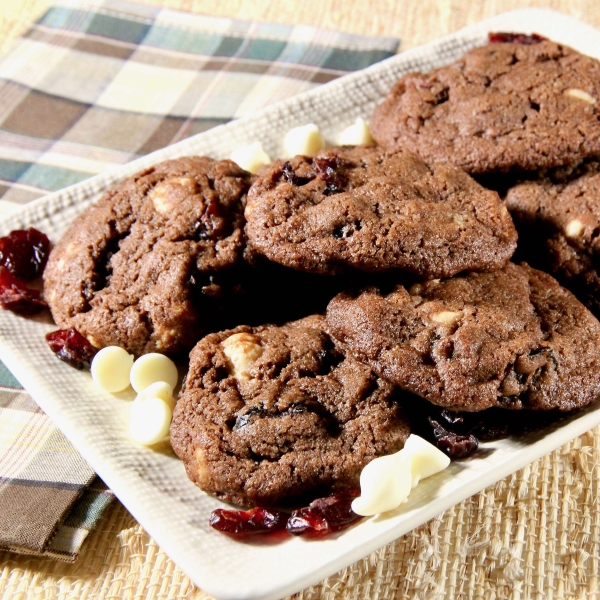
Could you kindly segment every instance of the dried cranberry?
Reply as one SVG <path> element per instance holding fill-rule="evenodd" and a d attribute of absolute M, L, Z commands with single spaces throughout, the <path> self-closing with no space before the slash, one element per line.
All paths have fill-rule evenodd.
<path fill-rule="evenodd" d="M 472 434 L 462 435 L 449 431 L 436 420 L 429 417 L 429 421 L 433 429 L 432 433 L 437 447 L 453 459 L 461 459 L 471 455 L 477 450 L 480 441 Z"/>
<path fill-rule="evenodd" d="M 325 535 L 345 528 L 354 522 L 362 518 L 351 510 L 351 502 L 360 494 L 359 490 L 351 490 L 332 494 L 326 497 L 315 500 L 307 507 L 294 511 L 288 520 L 286 530 L 293 535 Z"/>
<path fill-rule="evenodd" d="M 271 532 L 286 529 L 287 514 L 280 511 L 261 508 L 257 507 L 246 511 L 231 510 L 225 509 L 217 509 L 212 512 L 209 521 L 210 526 L 222 532 L 234 535 L 250 535 Z"/>
<path fill-rule="evenodd" d="M 50 247 L 50 241 L 46 235 L 34 228 L 23 230 L 14 230 L 8 236 L 0 237 L 0 264 L 4 266 L 15 276 L 25 280 L 31 280 L 41 275 L 47 261 Z"/>
<path fill-rule="evenodd" d="M 0 266 L 0 307 L 22 315 L 30 315 L 40 311 L 48 305 L 41 299 L 39 290 L 29 288 L 25 282 L 14 276 L 5 266 Z"/>
<path fill-rule="evenodd" d="M 328 196 L 342 192 L 347 183 L 346 177 L 339 171 L 340 165 L 337 157 L 317 157 L 313 159 L 313 167 L 317 176 L 326 183 L 324 194 Z"/>
<path fill-rule="evenodd" d="M 282 167 L 282 175 L 287 182 L 295 186 L 301 186 L 305 185 L 311 181 L 311 178 L 297 176 L 294 169 L 289 161 L 286 161 Z"/>
<path fill-rule="evenodd" d="M 91 361 L 98 350 L 82 335 L 76 329 L 72 328 L 70 329 L 61 329 L 48 333 L 45 337 L 48 344 L 57 357 L 72 366 L 78 369 L 89 368 Z"/>
<path fill-rule="evenodd" d="M 535 33 L 529 35 L 520 33 L 496 32 L 492 32 L 488 33 L 488 43 L 512 43 L 524 45 L 533 45 L 547 40 L 547 38 Z"/>

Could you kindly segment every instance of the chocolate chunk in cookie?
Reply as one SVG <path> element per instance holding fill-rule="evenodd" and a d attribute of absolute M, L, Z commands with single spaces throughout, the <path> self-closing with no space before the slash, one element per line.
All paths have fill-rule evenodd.
<path fill-rule="evenodd" d="M 373 458 L 400 450 L 411 431 L 398 402 L 398 390 L 375 375 L 369 367 L 343 355 L 328 334 L 324 317 L 313 316 L 281 326 L 239 327 L 232 330 L 208 335 L 191 352 L 189 373 L 175 410 L 171 430 L 171 445 L 183 460 L 189 477 L 203 490 L 224 500 L 243 505 L 272 505 L 300 495 L 322 495 L 330 491 L 357 487 L 361 470 Z"/>
<path fill-rule="evenodd" d="M 548 40 L 529 45 L 514 43 L 495 43 L 473 49 L 453 64 L 435 70 L 428 74 L 412 73 L 405 75 L 392 89 L 373 114 L 371 128 L 374 139 L 383 146 L 405 148 L 418 152 L 426 161 L 447 160 L 473 174 L 514 169 L 531 170 L 573 163 L 600 152 L 600 61 Z"/>
<path fill-rule="evenodd" d="M 190 349 L 203 333 L 217 326 L 216 314 L 227 289 L 235 280 L 235 267 L 240 262 L 244 244 L 243 215 L 245 196 L 252 176 L 230 161 L 217 161 L 204 157 L 186 157 L 164 162 L 135 175 L 112 188 L 76 219 L 53 250 L 44 274 L 44 295 L 59 327 L 75 328 L 98 347 L 118 344 L 136 355 L 154 351 L 172 354 Z"/>
<path fill-rule="evenodd" d="M 522 234 L 519 244 L 519 253 L 521 257 L 537 267 L 552 273 L 560 282 L 571 290 L 596 316 L 600 316 L 600 165 L 596 160 L 585 162 L 574 169 L 549 171 L 537 179 L 520 182 L 509 190 L 506 197 L 506 204 Z"/>
<path fill-rule="evenodd" d="M 271 260 L 295 269 L 334 275 L 350 268 L 371 272 L 400 269 L 425 277 L 450 276 L 463 270 L 491 269 L 501 267 L 511 256 L 516 246 L 516 233 L 510 217 L 496 193 L 485 189 L 462 171 L 447 163 L 438 163 L 428 166 L 416 154 L 401 151 L 389 152 L 377 147 L 340 147 L 322 151 L 313 158 L 297 156 L 288 161 L 278 160 L 262 172 L 249 191 L 246 210 L 247 232 L 250 246 Z"/>
<path fill-rule="evenodd" d="M 508 263 L 503 269 L 487 273 L 470 273 L 444 280 L 434 280 L 416 284 L 408 290 L 401 286 L 386 294 L 374 289 L 368 289 L 357 295 L 345 293 L 334 298 L 327 308 L 327 320 L 331 333 L 356 358 L 370 365 L 380 376 L 441 406 L 460 411 L 477 411 L 492 407 L 571 410 L 588 404 L 600 394 L 600 324 L 582 304 L 550 276 L 527 266 Z"/>

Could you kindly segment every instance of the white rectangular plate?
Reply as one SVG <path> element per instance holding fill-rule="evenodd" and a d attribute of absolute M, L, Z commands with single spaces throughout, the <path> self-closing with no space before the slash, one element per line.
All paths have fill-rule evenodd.
<path fill-rule="evenodd" d="M 402 507 L 384 517 L 368 519 L 344 532 L 318 543 L 295 538 L 276 544 L 260 542 L 239 543 L 214 531 L 207 525 L 210 512 L 221 504 L 198 490 L 185 476 L 183 465 L 166 446 L 160 453 L 134 445 L 127 437 L 129 402 L 124 398 L 101 393 L 92 382 L 89 373 L 76 371 L 55 358 L 46 345 L 43 334 L 56 328 L 47 317 L 22 318 L 0 310 L 0 357 L 145 529 L 201 589 L 219 599 L 275 599 L 293 593 L 318 582 L 423 523 L 467 497 L 479 491 L 600 423 L 599 404 L 563 419 L 561 423 L 518 439 L 510 438 L 486 444 L 481 457 L 453 464 L 444 472 L 421 483 Z M 72 219 L 111 184 L 155 162 L 182 155 L 203 154 L 223 159 L 241 145 L 259 139 L 271 156 L 282 155 L 281 139 L 290 127 L 313 122 L 320 126 L 327 139 L 334 143 L 338 133 L 358 116 L 369 117 L 375 105 L 399 76 L 413 70 L 425 71 L 453 61 L 470 48 L 485 43 L 487 31 L 537 32 L 599 58 L 600 54 L 600 32 L 565 15 L 546 10 L 528 9 L 504 14 L 421 47 L 403 53 L 380 64 L 274 106 L 259 113 L 189 139 L 30 204 L 0 221 L 0 235 L 16 228 L 35 226 L 56 241 Z"/>

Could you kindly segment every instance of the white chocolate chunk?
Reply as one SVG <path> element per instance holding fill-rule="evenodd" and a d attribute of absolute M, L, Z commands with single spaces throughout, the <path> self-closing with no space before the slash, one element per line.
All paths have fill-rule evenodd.
<path fill-rule="evenodd" d="M 374 141 L 370 133 L 369 126 L 363 118 L 358 117 L 353 125 L 351 125 L 344 129 L 340 135 L 339 140 L 340 145 L 360 145 L 373 144 Z"/>
<path fill-rule="evenodd" d="M 156 382 L 166 382 L 173 389 L 177 386 L 178 372 L 176 366 L 171 359 L 162 354 L 156 353 L 149 353 L 138 358 L 134 363 L 131 369 L 130 376 L 130 381 L 134 390 L 139 393 L 152 384 Z"/>
<path fill-rule="evenodd" d="M 132 404 L 130 426 L 130 435 L 133 440 L 144 445 L 152 445 L 157 443 L 168 437 L 170 425 L 172 418 L 172 410 L 164 400 L 156 397 L 150 397 L 142 399 L 139 397 Z"/>
<path fill-rule="evenodd" d="M 174 409 L 176 402 L 173 396 L 173 389 L 167 382 L 159 381 L 150 385 L 140 392 L 136 398 L 142 400 L 152 397 L 160 398 L 162 400 L 167 403 L 171 410 Z"/>
<path fill-rule="evenodd" d="M 434 446 L 418 436 L 411 434 L 407 440 L 403 449 L 392 455 L 377 458 L 370 462 L 362 471 L 360 477 L 361 496 L 352 501 L 352 510 L 359 515 L 369 516 L 393 510 L 406 501 L 411 490 L 418 484 L 420 480 L 435 474 L 446 468 L 450 462 L 450 458 L 444 454 Z"/>
<path fill-rule="evenodd" d="M 173 196 L 173 188 L 177 186 L 184 188 L 190 193 L 194 193 L 196 186 L 194 179 L 187 177 L 178 177 L 165 180 L 156 185 L 149 194 L 156 211 L 164 214 L 173 209 L 173 202 L 175 198 Z"/>
<path fill-rule="evenodd" d="M 595 104 L 597 100 L 588 93 L 583 90 L 576 88 L 572 88 L 565 91 L 564 95 L 577 99 L 578 99 L 590 104 Z"/>
<path fill-rule="evenodd" d="M 370 516 L 395 509 L 407 499 L 412 487 L 411 462 L 410 457 L 398 453 L 373 459 L 362 471 L 360 477 L 361 496 L 352 501 L 352 510 L 359 515 Z"/>
<path fill-rule="evenodd" d="M 267 153 L 263 150 L 261 143 L 257 141 L 249 145 L 238 148 L 230 156 L 231 160 L 238 164 L 238 166 L 253 174 L 256 174 L 262 166 L 269 164 L 271 160 Z"/>
<path fill-rule="evenodd" d="M 445 469 L 450 463 L 450 458 L 434 446 L 419 436 L 413 434 L 409 436 L 402 451 L 406 452 L 412 456 L 411 471 L 413 488 L 423 479 L 435 474 Z"/>
<path fill-rule="evenodd" d="M 318 128 L 315 124 L 309 124 L 304 126 L 299 127 L 289 130 L 284 139 L 284 147 L 286 154 L 290 157 L 298 155 L 314 156 L 319 151 L 325 147 L 325 142 L 323 137 Z"/>
<path fill-rule="evenodd" d="M 129 354 L 125 349 L 117 346 L 109 346 L 99 350 L 92 360 L 91 367 L 91 373 L 93 381 L 102 389 L 110 393 L 122 391 L 130 386 L 130 372 L 134 359 L 133 355 Z"/>
<path fill-rule="evenodd" d="M 224 353 L 227 357 L 232 367 L 232 374 L 236 379 L 249 381 L 251 378 L 247 371 L 252 365 L 262 354 L 264 350 L 259 342 L 259 338 L 251 334 L 242 332 L 232 335 L 224 340 L 221 344 Z"/>
<path fill-rule="evenodd" d="M 452 327 L 456 325 L 463 316 L 463 311 L 442 311 L 437 313 L 430 315 L 431 320 L 438 323 L 447 325 Z"/>
<path fill-rule="evenodd" d="M 574 238 L 580 237 L 584 231 L 584 226 L 582 222 L 578 219 L 572 219 L 567 225 L 565 229 L 565 234 L 567 237 Z"/>

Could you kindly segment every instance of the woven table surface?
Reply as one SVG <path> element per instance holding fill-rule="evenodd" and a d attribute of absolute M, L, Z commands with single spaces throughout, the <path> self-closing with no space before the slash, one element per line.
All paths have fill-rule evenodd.
<path fill-rule="evenodd" d="M 540 598 L 595 598 L 600 595 L 600 508 L 598 503 L 600 476 L 600 428 L 596 428 L 502 481 L 463 502 L 387 546 L 320 583 L 293 596 L 294 600 L 386 599 L 481 598 L 497 599 Z M 119 503 L 115 501 L 89 538 L 78 562 L 70 564 L 0 552 L 0 599 L 153 598 L 211 598 L 194 586 Z M 600 4 L 595 0 L 563 0 L 535 1 L 499 0 L 478 3 L 471 0 L 307 0 L 170 0 L 153 3 L 179 10 L 254 20 L 302 23 L 362 34 L 400 37 L 403 51 L 504 11 L 531 6 L 559 9 L 600 29 Z M 51 5 L 47 0 L 0 0 L 0 52 Z"/>

